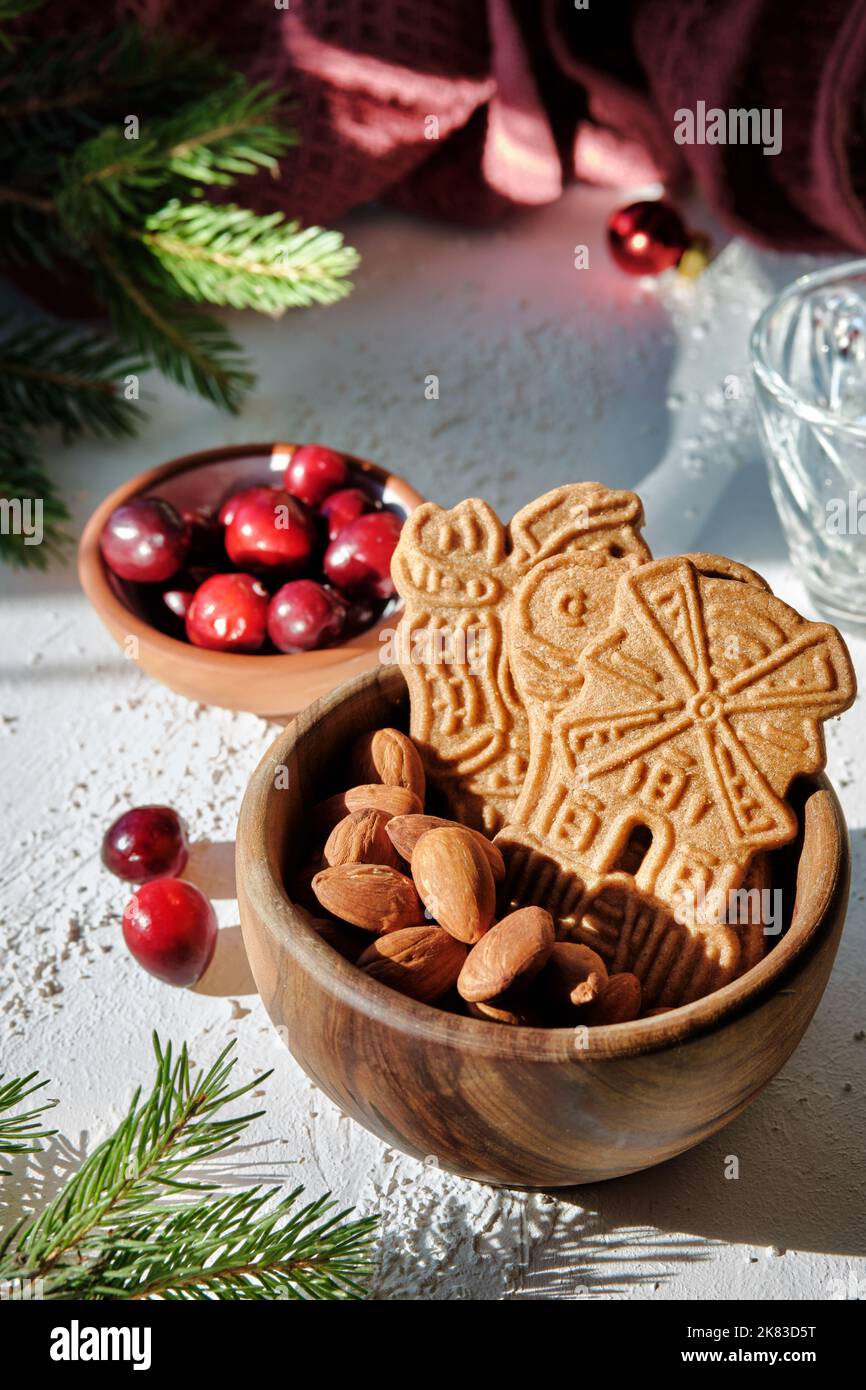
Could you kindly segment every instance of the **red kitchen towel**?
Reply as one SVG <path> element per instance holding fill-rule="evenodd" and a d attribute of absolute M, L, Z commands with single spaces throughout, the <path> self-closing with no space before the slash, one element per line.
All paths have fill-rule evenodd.
<path fill-rule="evenodd" d="M 574 0 L 246 0 L 243 6 L 208 0 L 118 0 L 116 12 L 211 40 L 228 60 L 285 90 L 302 143 L 285 158 L 281 180 L 258 179 L 254 193 L 261 207 L 280 207 L 307 222 L 329 222 L 374 198 L 436 216 L 477 223 L 491 221 L 512 209 L 548 203 L 575 177 L 624 187 L 656 177 L 670 184 L 691 175 L 726 224 L 773 246 L 814 251 L 866 246 L 863 94 L 866 89 L 866 2 L 859 0 L 662 0 L 592 3 L 582 10 Z M 754 144 L 676 144 L 676 112 L 696 110 L 699 102 L 723 112 L 749 107 L 781 112 L 781 149 L 771 156 Z"/>

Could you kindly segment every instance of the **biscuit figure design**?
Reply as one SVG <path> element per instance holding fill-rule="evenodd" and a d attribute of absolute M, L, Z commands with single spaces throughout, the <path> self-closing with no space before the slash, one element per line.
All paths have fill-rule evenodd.
<path fill-rule="evenodd" d="M 439 790 L 450 813 L 468 825 L 492 834 L 509 819 L 529 763 L 529 729 L 524 707 L 513 681 L 502 629 L 515 586 L 522 577 L 551 557 L 590 552 L 599 566 L 629 555 L 646 560 L 650 554 L 638 531 L 643 519 L 641 502 L 633 493 L 613 491 L 596 482 L 561 486 L 519 511 L 506 529 L 487 503 L 472 498 L 447 511 L 429 502 L 416 509 L 406 521 L 392 562 L 392 576 L 406 607 L 397 632 L 398 658 L 410 689 L 411 734 L 420 748 L 429 782 Z"/>
<path fill-rule="evenodd" d="M 808 622 L 769 592 L 761 578 L 719 557 L 694 556 L 620 567 L 613 612 L 603 630 L 582 645 L 575 693 L 569 697 L 555 681 L 538 725 L 544 729 L 514 819 L 497 839 L 510 865 L 506 891 L 512 902 L 543 901 L 556 916 L 560 935 L 581 939 L 599 951 L 614 969 L 638 973 L 648 1004 L 683 1003 L 720 986 L 756 961 L 755 933 L 727 922 L 731 892 L 767 885 L 766 853 L 794 838 L 797 818 L 783 798 L 796 775 L 821 769 L 825 760 L 821 721 L 844 710 L 854 699 L 855 682 L 848 652 L 834 627 Z M 536 624 L 519 590 L 510 618 L 515 629 L 529 623 L 512 641 L 529 645 Z M 586 587 L 575 566 L 575 587 Z M 520 686 L 521 661 L 514 664 Z"/>

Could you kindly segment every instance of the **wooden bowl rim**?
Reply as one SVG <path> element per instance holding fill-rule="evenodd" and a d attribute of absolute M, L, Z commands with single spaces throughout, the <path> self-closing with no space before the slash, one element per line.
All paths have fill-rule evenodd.
<path fill-rule="evenodd" d="M 123 625 L 126 631 L 149 649 L 187 663 L 216 680 L 229 673 L 254 679 L 281 672 L 298 677 L 338 665 L 378 646 L 380 631 L 394 623 L 396 612 L 385 614 L 378 622 L 346 643 L 305 653 L 253 654 L 213 651 L 193 645 L 162 632 L 137 615 L 120 600 L 110 586 L 99 543 L 102 530 L 112 510 L 131 498 L 151 490 L 164 479 L 208 465 L 254 454 L 269 455 L 298 446 L 291 441 L 278 441 L 220 446 L 183 455 L 139 473 L 116 488 L 96 507 L 85 525 L 78 548 L 78 571 L 82 588 L 91 605 L 106 624 Z M 380 480 L 384 488 L 389 488 L 408 514 L 425 499 L 405 479 L 366 459 L 347 453 L 349 461 Z"/>
<path fill-rule="evenodd" d="M 279 864 L 272 863 L 258 826 L 265 826 L 272 798 L 276 798 L 275 767 L 285 767 L 292 752 L 344 700 L 373 683 L 384 687 L 402 673 L 392 667 L 365 672 L 309 706 L 277 736 L 253 773 L 243 799 L 237 833 L 236 864 L 243 930 L 257 929 L 244 912 L 245 906 L 274 938 L 279 951 L 288 953 L 345 1007 L 361 1010 L 369 1017 L 400 1032 L 435 1043 L 466 1048 L 474 1054 L 514 1061 L 559 1063 L 593 1061 L 646 1054 L 686 1042 L 724 1025 L 747 1008 L 756 1006 L 779 987 L 795 965 L 803 961 L 823 929 L 832 926 L 837 897 L 845 892 L 851 863 L 846 822 L 834 788 L 823 772 L 806 779 L 816 787 L 807 797 L 814 834 L 820 819 L 831 833 L 836 852 L 817 910 L 811 920 L 794 923 L 760 963 L 731 983 L 697 1001 L 657 1017 L 588 1029 L 588 1047 L 574 1048 L 575 1028 L 506 1027 L 492 1022 L 457 1015 L 412 1000 L 370 978 L 338 954 L 305 919 L 313 915 L 288 897 Z"/>

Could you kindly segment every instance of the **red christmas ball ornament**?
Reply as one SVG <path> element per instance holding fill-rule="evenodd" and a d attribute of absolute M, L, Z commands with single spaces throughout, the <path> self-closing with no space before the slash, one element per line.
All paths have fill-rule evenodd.
<path fill-rule="evenodd" d="M 692 246 L 693 240 L 676 210 L 664 201 L 639 201 L 618 210 L 609 219 L 607 231 L 609 249 L 614 260 L 621 269 L 632 275 L 655 275 L 679 265 Z"/>

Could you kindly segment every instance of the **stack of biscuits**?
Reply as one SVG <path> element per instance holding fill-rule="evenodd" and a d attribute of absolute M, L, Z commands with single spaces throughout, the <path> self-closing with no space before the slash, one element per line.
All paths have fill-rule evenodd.
<path fill-rule="evenodd" d="M 405 606 L 397 644 L 410 695 L 410 733 L 446 814 L 493 839 L 507 866 L 499 898 L 507 912 L 542 906 L 552 916 L 557 941 L 578 943 L 598 954 L 610 974 L 631 973 L 640 981 L 644 1009 L 674 1008 L 720 988 L 759 961 L 765 948 L 764 920 L 750 905 L 764 903 L 772 880 L 770 853 L 794 838 L 798 822 L 786 798 L 794 778 L 825 766 L 822 721 L 849 707 L 857 689 L 847 648 L 833 626 L 807 621 L 776 596 L 757 573 L 720 555 L 692 554 L 653 560 L 642 536 L 643 510 L 639 497 L 592 482 L 559 487 L 520 511 L 506 527 L 486 503 L 472 498 L 449 510 L 426 502 L 406 520 L 391 569 Z"/>

